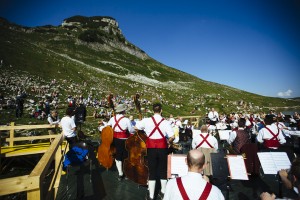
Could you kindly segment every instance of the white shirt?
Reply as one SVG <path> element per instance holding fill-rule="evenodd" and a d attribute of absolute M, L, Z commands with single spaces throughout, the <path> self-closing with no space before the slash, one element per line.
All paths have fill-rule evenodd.
<path fill-rule="evenodd" d="M 155 127 L 155 125 L 151 117 L 149 118 L 145 118 L 140 121 L 139 120 L 136 124 L 136 128 L 140 130 L 144 130 L 148 137 Z M 173 128 L 167 120 L 163 120 L 159 126 L 159 128 L 164 136 L 168 138 L 172 137 L 174 134 Z M 150 138 L 153 139 L 161 139 L 162 137 L 157 129 L 156 129 Z M 157 124 L 161 121 L 162 117 L 158 114 L 154 114 L 153 116 Z"/>
<path fill-rule="evenodd" d="M 60 120 L 58 116 L 57 115 L 57 120 L 55 121 L 53 121 L 52 116 L 51 118 L 51 114 L 47 119 L 50 125 L 56 125 L 60 123 Z"/>
<path fill-rule="evenodd" d="M 66 116 L 62 118 L 60 124 L 61 122 L 61 126 L 63 131 L 64 136 L 69 138 L 70 137 L 75 137 L 76 135 L 75 131 L 73 130 L 76 126 L 74 120 L 68 116 Z"/>
<path fill-rule="evenodd" d="M 172 127 L 175 126 L 175 119 L 174 118 L 170 118 L 169 121 Z"/>
<path fill-rule="evenodd" d="M 283 122 L 277 122 L 279 123 L 275 122 L 276 123 L 272 123 L 279 128 L 283 133 L 284 135 L 290 137 L 290 132 Z"/>
<path fill-rule="evenodd" d="M 118 124 L 119 124 L 119 125 L 123 130 L 121 130 L 117 125 L 114 130 L 116 132 L 121 132 L 128 129 L 129 133 L 134 133 L 135 130 L 134 129 L 129 118 L 125 117 L 121 119 Z M 112 117 L 107 124 L 108 125 L 112 127 L 112 129 L 115 125 L 116 124 L 115 117 Z M 122 114 L 117 114 L 116 117 L 117 120 L 123 116 Z M 124 139 L 126 139 L 125 137 Z"/>
<path fill-rule="evenodd" d="M 212 121 L 217 121 L 219 118 L 218 112 L 214 111 L 210 111 L 208 115 L 208 118 Z"/>
<path fill-rule="evenodd" d="M 175 125 L 180 128 L 183 128 L 182 123 L 180 120 L 176 120 Z"/>
<path fill-rule="evenodd" d="M 203 138 L 199 135 L 201 134 L 194 134 L 193 137 L 192 144 L 192 148 L 195 149 L 203 140 Z M 209 135 L 207 139 L 206 139 L 210 144 L 211 145 L 212 145 L 215 150 L 218 150 L 218 143 L 217 139 L 213 136 L 209 134 Z M 204 143 L 199 147 L 198 148 L 202 147 L 203 148 L 211 148 L 206 142 L 202 142 Z M 204 136 L 202 137 L 206 137 L 208 134 L 209 133 L 200 133 Z"/>
<path fill-rule="evenodd" d="M 210 133 L 215 133 L 215 132 L 217 128 L 215 125 L 206 124 L 208 125 L 206 125 L 208 129 L 209 134 Z"/>
<path fill-rule="evenodd" d="M 264 139 L 269 139 L 273 138 L 273 136 L 266 128 L 262 128 L 259 132 L 257 136 L 257 140 L 259 143 L 263 143 L 264 141 Z M 273 125 L 269 125 L 265 126 L 267 127 L 276 135 L 278 133 L 278 129 L 276 125 L 272 124 Z M 281 131 L 279 129 L 279 136 L 277 138 L 279 139 L 279 143 L 282 144 L 286 143 L 286 141 Z"/>
<path fill-rule="evenodd" d="M 190 172 L 188 172 L 188 174 L 184 176 L 181 177 L 182 183 L 185 190 L 190 200 L 198 200 L 202 193 L 205 187 L 207 182 L 205 181 L 200 173 Z M 166 191 L 164 196 L 164 200 L 181 200 L 183 199 L 181 194 L 177 185 L 176 178 L 169 180 L 166 187 Z M 224 200 L 224 197 L 220 189 L 213 185 L 207 200 Z"/>
<path fill-rule="evenodd" d="M 229 132 L 229 137 L 227 141 L 229 144 L 232 144 L 235 139 L 237 135 L 236 131 L 231 131 L 233 132 Z M 238 130 L 244 130 L 244 128 L 240 128 L 239 126 Z"/>

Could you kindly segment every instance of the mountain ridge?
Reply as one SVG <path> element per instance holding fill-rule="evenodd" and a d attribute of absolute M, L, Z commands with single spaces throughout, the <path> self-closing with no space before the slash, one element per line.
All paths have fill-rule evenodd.
<path fill-rule="evenodd" d="M 210 107 L 216 107 L 222 112 L 237 112 L 242 109 L 246 112 L 258 112 L 275 107 L 286 107 L 299 106 L 299 101 L 295 100 L 261 96 L 224 85 L 204 80 L 182 71 L 167 66 L 153 59 L 142 50 L 126 40 L 118 26 L 117 22 L 114 18 L 97 16 L 92 17 L 74 16 L 63 20 L 62 25 L 58 26 L 49 25 L 36 27 L 25 27 L 13 24 L 1 18 L 0 23 L 1 41 L 0 58 L 4 63 L 2 67 L 4 69 L 25 71 L 32 75 L 36 75 L 48 81 L 55 78 L 61 83 L 65 80 L 71 83 L 76 82 L 80 83 L 87 82 L 87 86 L 75 93 L 91 94 L 100 97 L 106 96 L 108 93 L 133 95 L 140 92 L 146 99 L 165 101 L 167 113 L 186 115 L 190 114 L 192 110 L 196 110 L 194 114 L 205 114 Z M 65 88 L 61 88 L 61 93 L 65 96 L 71 93 Z M 22 88 L 28 91 L 28 85 Z M 17 95 L 10 92 L 6 94 Z"/>

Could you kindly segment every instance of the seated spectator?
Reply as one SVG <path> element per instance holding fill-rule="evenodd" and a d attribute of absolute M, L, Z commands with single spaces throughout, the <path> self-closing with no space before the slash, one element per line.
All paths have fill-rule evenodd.
<path fill-rule="evenodd" d="M 208 178 L 206 176 L 202 176 L 203 169 L 205 168 L 205 157 L 203 153 L 197 150 L 190 150 L 187 156 L 188 174 L 184 176 L 172 179 L 169 180 L 166 187 L 166 191 L 164 196 L 164 200 L 176 200 L 187 199 L 194 200 L 198 199 L 219 200 L 223 200 L 224 198 L 223 194 L 217 187 L 213 185 L 208 182 Z"/>
<path fill-rule="evenodd" d="M 47 119 L 50 125 L 52 125 L 56 126 L 48 130 L 49 135 L 53 135 L 57 134 L 57 128 L 60 122 L 60 117 L 59 119 L 58 112 L 55 110 L 53 110 L 49 116 L 48 119 Z M 50 141 L 51 142 L 55 139 L 51 138 Z"/>

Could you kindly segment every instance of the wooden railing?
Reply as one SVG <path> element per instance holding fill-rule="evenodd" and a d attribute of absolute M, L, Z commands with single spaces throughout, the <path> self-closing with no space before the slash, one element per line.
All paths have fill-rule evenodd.
<path fill-rule="evenodd" d="M 55 128 L 55 125 L 46 124 L 36 125 L 21 125 L 15 126 L 14 122 L 11 122 L 9 126 L 0 126 L 0 134 L 2 130 L 3 131 L 10 131 L 9 138 L 6 138 L 5 141 L 8 142 L 10 147 L 14 146 L 14 142 L 17 141 L 25 141 L 29 140 L 28 137 L 15 137 L 14 132 L 15 134 L 15 130 L 17 130 L 40 129 Z M 54 135 L 44 135 L 40 136 L 30 136 L 30 140 L 45 139 L 49 138 L 53 138 L 56 136 Z"/>
<path fill-rule="evenodd" d="M 202 116 L 182 116 L 183 122 L 185 120 L 189 120 L 191 123 L 195 128 L 199 127 L 200 119 L 201 121 Z"/>
<path fill-rule="evenodd" d="M 48 125 L 30 125 L 14 126 L 14 122 L 9 126 L 1 126 L 0 131 L 5 130 L 10 130 L 10 136 L 5 140 L 9 142 L 9 148 L 16 148 L 19 146 L 14 144 L 15 141 L 21 141 L 41 139 L 46 139 L 55 138 L 42 157 L 30 174 L 22 176 L 10 178 L 2 179 L 0 181 L 0 196 L 22 192 L 27 192 L 27 200 L 51 199 L 55 199 L 57 192 L 61 176 L 62 170 L 62 163 L 64 155 L 66 151 L 67 145 L 64 145 L 63 141 L 64 139 L 63 134 L 53 135 L 36 136 L 20 137 L 14 137 L 14 131 L 20 129 L 33 129 L 54 128 L 54 126 Z M 54 173 L 51 180 L 50 186 L 46 189 L 43 183 L 53 160 L 54 162 Z M 5 154 L 0 152 L 2 157 L 6 157 Z M 21 156 L 19 154 L 15 156 Z"/>

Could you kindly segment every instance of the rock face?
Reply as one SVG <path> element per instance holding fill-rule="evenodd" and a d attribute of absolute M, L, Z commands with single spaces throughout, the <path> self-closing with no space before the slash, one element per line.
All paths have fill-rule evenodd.
<path fill-rule="evenodd" d="M 143 51 L 126 40 L 122 33 L 121 29 L 119 27 L 118 23 L 114 18 L 108 17 L 95 16 L 95 17 L 74 16 L 63 20 L 61 26 L 64 28 L 75 30 L 76 32 L 79 30 L 83 31 L 90 30 L 92 29 L 97 31 L 101 31 L 109 35 L 115 37 L 108 37 L 100 36 L 102 41 L 106 44 L 114 48 L 115 48 L 119 49 L 128 53 L 144 60 L 150 57 Z M 97 33 L 94 32 L 96 35 Z"/>
<path fill-rule="evenodd" d="M 99 16 L 95 17 L 73 16 L 64 20 L 61 25 L 66 28 L 70 27 L 85 28 L 98 28 L 98 29 L 106 31 L 107 33 L 111 33 L 110 31 L 115 35 L 119 34 L 122 35 L 122 33 L 120 29 L 119 30 L 118 22 L 114 19 L 110 17 L 103 17 Z"/>

